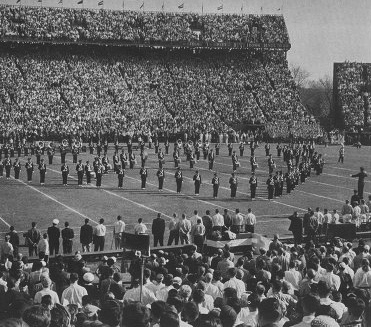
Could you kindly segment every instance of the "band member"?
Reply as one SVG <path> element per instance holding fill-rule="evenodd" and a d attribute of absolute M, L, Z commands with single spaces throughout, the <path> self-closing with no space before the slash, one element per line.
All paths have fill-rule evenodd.
<path fill-rule="evenodd" d="M 91 179 L 92 167 L 89 162 L 90 161 L 86 161 L 85 170 L 86 177 L 87 181 L 87 185 L 91 185 Z"/>
<path fill-rule="evenodd" d="M 100 157 L 101 156 L 102 146 L 100 142 L 101 141 L 98 141 L 97 146 L 97 156 Z"/>
<path fill-rule="evenodd" d="M 265 145 L 265 150 L 266 156 L 269 156 L 270 154 L 270 144 L 267 142 Z"/>
<path fill-rule="evenodd" d="M 132 152 L 132 141 L 131 137 L 129 137 L 127 143 L 128 153 L 131 154 Z"/>
<path fill-rule="evenodd" d="M 255 143 L 253 139 L 250 143 L 250 148 L 251 156 L 254 156 L 256 145 L 255 147 Z"/>
<path fill-rule="evenodd" d="M 120 159 L 117 152 L 116 151 L 113 157 L 114 172 L 116 172 L 118 168 L 118 167 L 120 164 Z"/>
<path fill-rule="evenodd" d="M 159 146 L 159 141 L 157 136 L 155 136 L 154 144 L 155 148 L 155 154 L 159 153 L 158 152 Z"/>
<path fill-rule="evenodd" d="M 274 170 L 276 167 L 276 165 L 274 159 L 273 159 L 271 154 L 269 155 L 268 164 L 269 170 L 269 174 L 272 174 Z"/>
<path fill-rule="evenodd" d="M 103 149 L 104 151 L 104 156 L 106 156 L 108 151 L 108 142 L 107 137 L 104 141 Z"/>
<path fill-rule="evenodd" d="M 282 147 L 280 143 L 278 143 L 277 147 L 276 145 L 277 155 L 279 157 L 281 157 Z"/>
<path fill-rule="evenodd" d="M 117 137 L 114 143 L 115 149 L 115 153 L 118 153 L 119 147 L 119 141 Z"/>
<path fill-rule="evenodd" d="M 29 156 L 27 163 L 25 165 L 26 170 L 27 174 L 27 180 L 30 184 L 32 181 L 32 176 L 34 171 L 34 167 L 33 162 L 32 162 L 30 157 Z"/>
<path fill-rule="evenodd" d="M 159 148 L 158 157 L 159 164 L 159 168 L 162 168 L 165 163 L 165 156 L 161 148 Z"/>
<path fill-rule="evenodd" d="M 244 150 L 244 146 L 243 142 L 240 142 L 239 148 L 240 152 L 240 157 L 243 157 Z"/>
<path fill-rule="evenodd" d="M 211 149 L 208 156 L 209 170 L 212 170 L 213 169 L 213 165 L 215 160 L 215 155 L 213 151 L 213 149 Z"/>
<path fill-rule="evenodd" d="M 163 190 L 163 185 L 165 178 L 165 172 L 163 168 L 161 168 L 163 167 L 159 168 L 156 174 L 158 178 L 159 188 L 158 186 L 160 192 L 161 191 Z"/>
<path fill-rule="evenodd" d="M 274 190 L 275 186 L 274 179 L 271 173 L 269 176 L 269 177 L 266 182 L 267 187 L 268 191 L 268 198 L 269 200 L 273 199 L 274 194 Z"/>
<path fill-rule="evenodd" d="M 340 161 L 343 165 L 344 162 L 344 160 L 345 150 L 344 145 L 341 145 L 340 150 L 339 148 L 339 153 L 338 164 Z"/>
<path fill-rule="evenodd" d="M 29 149 L 28 145 L 26 143 L 24 146 L 24 157 L 28 157 Z"/>
<path fill-rule="evenodd" d="M 19 158 L 16 158 L 14 163 L 13 164 L 14 171 L 15 175 L 15 179 L 19 179 L 19 177 L 21 169 L 21 165 L 18 159 Z"/>
<path fill-rule="evenodd" d="M 284 176 L 282 171 L 280 171 L 279 174 L 279 196 L 281 197 L 283 195 L 284 181 Z"/>
<path fill-rule="evenodd" d="M 218 156 L 220 152 L 220 143 L 216 143 L 215 146 L 215 154 Z"/>
<path fill-rule="evenodd" d="M 129 159 L 130 165 L 130 169 L 133 169 L 136 161 L 135 156 L 136 155 L 132 152 L 129 152 Z"/>
<path fill-rule="evenodd" d="M 3 174 L 4 166 L 2 161 L 0 159 L 0 178 L 3 178 Z"/>
<path fill-rule="evenodd" d="M 258 163 L 257 165 L 256 157 L 255 156 L 251 156 L 250 161 L 252 173 L 253 171 L 253 174 L 258 167 Z"/>
<path fill-rule="evenodd" d="M 19 143 L 17 146 L 17 154 L 18 158 L 21 157 L 22 147 L 23 146 Z"/>
<path fill-rule="evenodd" d="M 102 164 L 104 167 L 104 173 L 107 174 L 109 169 L 111 169 L 112 168 L 109 162 L 109 160 L 106 153 L 102 159 Z"/>
<path fill-rule="evenodd" d="M 53 147 L 51 145 L 49 148 L 48 146 L 47 153 L 49 161 L 49 165 L 52 165 L 53 161 L 53 157 L 55 153 L 55 151 Z"/>
<path fill-rule="evenodd" d="M 201 145 L 200 141 L 199 141 L 195 143 L 195 152 L 196 160 L 199 161 L 200 159 L 200 149 Z"/>
<path fill-rule="evenodd" d="M 63 163 L 61 168 L 62 176 L 62 184 L 65 186 L 67 186 L 67 181 L 69 173 L 69 168 L 66 163 Z"/>
<path fill-rule="evenodd" d="M 148 169 L 143 166 L 140 170 L 139 175 L 140 173 L 141 179 L 141 188 L 144 189 L 146 188 L 146 181 L 148 174 Z"/>
<path fill-rule="evenodd" d="M 73 146 L 72 151 L 73 159 L 73 163 L 76 164 L 77 164 L 77 157 L 79 153 L 79 148 L 75 146 Z"/>
<path fill-rule="evenodd" d="M 148 155 L 147 153 L 143 151 L 143 153 L 141 150 L 140 154 L 141 160 L 141 167 L 144 167 L 146 163 L 147 157 L 148 159 Z"/>
<path fill-rule="evenodd" d="M 60 147 L 61 163 L 62 164 L 64 164 L 65 163 L 65 159 L 67 151 L 65 147 L 62 144 Z"/>
<path fill-rule="evenodd" d="M 42 151 L 39 145 L 36 147 L 35 153 L 36 155 L 36 164 L 38 165 L 40 164 L 41 154 Z"/>
<path fill-rule="evenodd" d="M 145 142 L 144 142 L 143 138 L 140 138 L 139 140 L 139 144 L 140 152 L 143 153 L 144 151 L 145 146 Z"/>
<path fill-rule="evenodd" d="M 233 142 L 232 144 L 229 140 L 227 147 L 228 147 L 228 155 L 231 156 L 232 155 L 233 147 Z"/>
<path fill-rule="evenodd" d="M 92 138 L 89 143 L 89 150 L 91 155 L 94 154 L 94 144 Z"/>
<path fill-rule="evenodd" d="M 124 151 L 124 147 L 122 150 L 122 153 L 120 155 L 121 166 L 125 171 L 126 167 L 127 163 L 128 163 L 128 159 L 127 155 Z"/>
<path fill-rule="evenodd" d="M 83 184 L 84 168 L 84 164 L 83 166 L 82 161 L 81 158 L 76 166 L 76 168 L 78 179 L 78 186 L 82 186 Z"/>
<path fill-rule="evenodd" d="M 258 182 L 257 178 L 254 171 L 253 173 L 252 171 L 252 175 L 249 180 L 251 196 L 251 200 L 254 201 L 255 199 L 257 186 Z"/>
<path fill-rule="evenodd" d="M 179 154 L 177 150 L 174 150 L 173 155 L 174 163 L 176 168 L 178 168 L 180 161 Z"/>
<path fill-rule="evenodd" d="M 195 187 L 195 195 L 197 196 L 199 195 L 200 187 L 202 183 L 202 180 L 201 175 L 200 175 L 198 170 L 196 170 L 195 175 L 194 174 L 193 179 Z"/>
<path fill-rule="evenodd" d="M 181 172 L 180 167 L 177 167 L 177 172 L 176 170 L 175 176 L 177 187 L 177 193 L 181 193 L 181 191 L 183 179 L 182 170 Z"/>
<path fill-rule="evenodd" d="M 125 172 L 124 168 L 123 168 L 119 165 L 116 171 L 116 172 L 118 176 L 118 188 L 122 189 L 123 185 L 123 177 L 125 176 Z"/>
<path fill-rule="evenodd" d="M 203 154 L 204 160 L 206 160 L 209 152 L 209 143 L 207 142 L 205 142 L 203 146 Z"/>
<path fill-rule="evenodd" d="M 168 139 L 166 139 L 165 142 L 164 146 L 165 144 L 165 154 L 168 155 L 169 153 L 169 146 L 170 144 Z"/>
<path fill-rule="evenodd" d="M 230 177 L 229 181 L 231 192 L 231 197 L 233 200 L 236 196 L 237 189 L 238 185 L 238 181 L 236 175 L 235 177 L 235 173 L 232 173 L 231 177 Z"/>
<path fill-rule="evenodd" d="M 233 151 L 232 157 L 232 161 L 233 171 L 234 172 L 236 171 L 237 167 L 239 167 L 238 157 L 236 153 L 236 151 Z"/>
<path fill-rule="evenodd" d="M 213 198 L 216 199 L 218 195 L 219 185 L 220 187 L 220 181 L 218 175 L 217 177 L 217 173 L 214 173 L 214 176 L 212 180 L 213 190 Z"/>
<path fill-rule="evenodd" d="M 189 158 L 190 165 L 190 169 L 193 169 L 194 165 L 196 161 L 195 160 L 195 156 L 193 152 L 191 152 Z"/>
<path fill-rule="evenodd" d="M 10 175 L 12 164 L 12 162 L 10 158 L 10 157 L 9 153 L 5 159 L 4 159 L 3 163 L 5 170 L 6 174 L 6 178 L 9 179 L 10 179 Z"/>
<path fill-rule="evenodd" d="M 279 179 L 279 173 L 277 170 L 274 177 L 273 176 L 274 182 L 274 197 L 279 197 L 280 193 L 279 195 L 280 190 Z"/>
<path fill-rule="evenodd" d="M 97 167 L 96 174 L 96 187 L 99 188 L 101 187 L 102 181 L 102 177 L 105 171 L 105 169 L 102 163 L 100 162 L 99 162 Z"/>
<path fill-rule="evenodd" d="M 45 184 L 46 167 L 46 165 L 43 158 L 40 161 L 40 165 L 39 163 L 38 167 L 40 174 L 40 184 L 43 185 Z"/>

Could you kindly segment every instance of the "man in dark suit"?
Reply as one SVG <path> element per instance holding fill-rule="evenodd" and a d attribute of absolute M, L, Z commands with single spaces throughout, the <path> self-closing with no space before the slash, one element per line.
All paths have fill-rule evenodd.
<path fill-rule="evenodd" d="M 67 222 L 65 222 L 65 227 L 62 231 L 62 238 L 63 254 L 71 254 L 72 252 L 72 247 L 73 243 L 74 233 L 73 229 L 69 227 L 69 223 Z"/>
<path fill-rule="evenodd" d="M 82 244 L 82 248 L 83 252 L 90 252 L 90 244 L 92 243 L 93 239 L 93 228 L 89 223 L 90 220 L 87 218 L 86 220 L 85 218 L 85 223 L 80 229 L 80 243 Z"/>
<path fill-rule="evenodd" d="M 48 228 L 47 232 L 49 240 L 50 254 L 51 257 L 54 253 L 55 251 L 55 255 L 59 255 L 59 247 L 60 229 L 56 226 L 59 224 L 59 220 L 58 219 L 54 219 L 52 223 L 52 226 Z"/>
<path fill-rule="evenodd" d="M 163 246 L 163 241 L 165 229 L 165 220 L 162 218 L 160 213 L 158 213 L 157 218 L 154 219 L 152 225 L 152 232 L 154 239 L 154 247 L 156 247 L 159 242 L 160 246 Z"/>
<path fill-rule="evenodd" d="M 302 218 L 299 217 L 297 211 L 295 211 L 289 218 L 290 222 L 289 231 L 291 231 L 293 234 L 295 245 L 296 246 L 302 243 L 303 229 L 303 222 Z"/>
<path fill-rule="evenodd" d="M 29 255 L 30 257 L 34 255 L 33 254 L 37 255 L 37 245 L 40 240 L 41 236 L 41 235 L 40 231 L 36 228 L 36 222 L 32 222 L 31 226 L 33 227 L 24 235 L 26 238 L 26 244 L 28 245 L 29 251 Z"/>

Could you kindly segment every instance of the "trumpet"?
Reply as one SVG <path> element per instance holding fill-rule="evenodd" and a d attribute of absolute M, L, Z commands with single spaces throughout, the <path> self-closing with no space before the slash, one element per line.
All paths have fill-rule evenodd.
<path fill-rule="evenodd" d="M 38 147 L 42 149 L 43 147 L 44 149 L 44 142 L 42 141 L 38 141 L 40 142 L 37 142 Z"/>
<path fill-rule="evenodd" d="M 63 147 L 67 147 L 68 145 L 68 141 L 65 139 L 62 140 L 62 145 Z"/>

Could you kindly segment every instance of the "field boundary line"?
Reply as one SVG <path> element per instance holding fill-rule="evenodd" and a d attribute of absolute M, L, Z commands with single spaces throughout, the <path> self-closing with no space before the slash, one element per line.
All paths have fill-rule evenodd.
<path fill-rule="evenodd" d="M 8 223 L 0 216 L 0 220 L 8 227 L 12 226 Z"/>

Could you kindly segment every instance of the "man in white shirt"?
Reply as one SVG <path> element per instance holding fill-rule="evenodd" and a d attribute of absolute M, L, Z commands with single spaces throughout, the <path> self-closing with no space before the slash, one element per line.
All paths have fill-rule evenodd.
<path fill-rule="evenodd" d="M 42 277 L 41 282 L 43 289 L 35 294 L 34 301 L 35 304 L 40 304 L 43 296 L 48 295 L 52 296 L 51 297 L 52 307 L 54 307 L 56 303 L 58 304 L 60 303 L 58 295 L 55 291 L 51 290 L 50 287 L 52 284 L 52 282 L 50 278 L 45 276 L 46 277 Z"/>
<path fill-rule="evenodd" d="M 189 240 L 191 228 L 191 222 L 187 219 L 185 214 L 183 213 L 180 221 L 179 222 L 179 235 L 182 246 L 184 244 L 189 244 Z"/>
<path fill-rule="evenodd" d="M 243 281 L 236 278 L 237 270 L 234 266 L 233 268 L 228 269 L 228 274 L 230 278 L 227 282 L 224 283 L 224 289 L 228 288 L 232 288 L 237 290 L 237 297 L 240 298 L 241 298 L 242 294 L 246 291 L 246 287 L 244 282 Z"/>
<path fill-rule="evenodd" d="M 302 276 L 301 274 L 297 269 L 297 264 L 295 261 L 291 261 L 289 264 L 289 270 L 287 271 L 285 271 L 285 280 L 290 283 L 291 283 L 294 289 L 294 290 L 298 291 L 299 290 L 299 286 L 302 280 Z"/>
<path fill-rule="evenodd" d="M 106 226 L 103 225 L 104 221 L 103 217 L 99 220 L 99 224 L 95 227 L 93 232 L 94 242 L 94 251 L 102 251 L 104 250 L 105 240 L 106 230 Z"/>
<path fill-rule="evenodd" d="M 319 235 L 321 235 L 323 228 L 324 218 L 324 214 L 321 212 L 319 207 L 317 207 L 316 210 L 315 214 L 314 212 L 314 217 L 315 217 L 318 223 L 318 229 L 317 231 Z"/>
<path fill-rule="evenodd" d="M 156 295 L 156 297 L 159 301 L 163 301 L 166 302 L 168 297 L 168 292 L 172 289 L 174 289 L 173 284 L 173 276 L 170 274 L 164 276 L 164 285 L 162 288 L 158 289 L 155 295 Z"/>
<path fill-rule="evenodd" d="M 126 299 L 127 301 L 138 302 L 140 301 L 140 294 L 139 279 L 135 279 L 133 282 L 133 288 L 127 290 L 123 298 L 124 302 Z M 157 299 L 152 291 L 150 291 L 147 287 L 143 287 L 142 290 L 142 304 L 145 306 L 154 302 L 158 300 Z"/>
<path fill-rule="evenodd" d="M 249 232 L 254 233 L 254 230 L 256 222 L 256 216 L 252 213 L 252 209 L 250 208 L 248 208 L 248 212 L 245 219 L 245 228 L 246 232 Z"/>
<path fill-rule="evenodd" d="M 332 219 L 332 223 L 335 224 L 339 224 L 340 220 L 340 218 L 339 214 L 338 214 L 336 209 L 334 209 L 333 212 Z"/>
<path fill-rule="evenodd" d="M 331 289 L 339 290 L 341 283 L 340 277 L 334 274 L 333 272 L 334 268 L 333 264 L 331 264 L 330 262 L 326 264 L 326 273 L 322 275 L 319 279 L 319 281 L 325 281 L 329 285 Z"/>
<path fill-rule="evenodd" d="M 134 227 L 134 231 L 136 235 L 145 234 L 146 234 L 148 229 L 147 228 L 145 224 L 144 225 L 143 220 L 144 219 L 140 218 L 139 217 L 138 222 Z"/>
<path fill-rule="evenodd" d="M 222 297 L 222 293 L 218 287 L 212 284 L 213 276 L 211 273 L 207 273 L 205 276 L 205 281 L 206 285 L 205 290 L 205 294 L 206 294 L 210 295 L 213 299 L 214 300 L 219 297 Z"/>
<path fill-rule="evenodd" d="M 224 226 L 224 217 L 219 213 L 219 209 L 217 209 L 215 210 L 215 214 L 212 218 L 212 224 L 213 230 L 217 230 L 221 231 L 223 226 Z"/>
<path fill-rule="evenodd" d="M 238 234 L 241 232 L 243 232 L 244 218 L 242 214 L 240 213 L 238 207 L 235 211 L 235 215 L 232 219 L 232 224 L 231 231 L 237 234 Z"/>
<path fill-rule="evenodd" d="M 77 284 L 78 278 L 78 274 L 74 273 L 73 272 L 70 276 L 70 286 L 63 291 L 61 298 L 61 304 L 64 306 L 68 304 L 75 304 L 79 307 L 77 308 L 82 308 L 82 298 L 84 295 L 88 295 L 87 290 L 83 287 Z"/>
<path fill-rule="evenodd" d="M 202 218 L 198 215 L 198 211 L 196 210 L 194 210 L 194 215 L 191 217 L 190 217 L 189 221 L 190 219 L 191 225 L 192 227 L 197 224 L 198 219 L 201 219 L 202 222 Z"/>
<path fill-rule="evenodd" d="M 121 243 L 122 235 L 125 230 L 125 224 L 122 220 L 122 217 L 119 215 L 117 218 L 117 220 L 114 225 L 114 231 L 113 231 L 115 243 L 115 248 L 116 250 L 121 248 Z"/>

